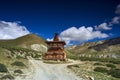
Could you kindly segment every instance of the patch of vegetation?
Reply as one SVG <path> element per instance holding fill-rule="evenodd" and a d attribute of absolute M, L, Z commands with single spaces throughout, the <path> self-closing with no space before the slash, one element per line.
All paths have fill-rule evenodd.
<path fill-rule="evenodd" d="M 98 59 L 97 58 L 85 57 L 80 57 L 79 59 L 82 61 L 98 61 Z"/>
<path fill-rule="evenodd" d="M 101 58 L 89 57 L 80 57 L 79 59 L 82 61 L 98 61 L 105 62 L 109 62 L 110 59 L 108 58 Z"/>
<path fill-rule="evenodd" d="M 17 55 L 16 58 L 19 59 L 26 59 L 21 56 Z"/>
<path fill-rule="evenodd" d="M 103 64 L 101 63 L 94 63 L 94 65 L 102 65 L 103 67 Z"/>
<path fill-rule="evenodd" d="M 79 64 L 75 64 L 75 65 L 72 66 L 78 68 L 79 68 Z"/>
<path fill-rule="evenodd" d="M 79 58 L 79 56 L 76 56 L 73 52 L 73 54 L 66 50 L 65 51 L 66 54 L 67 52 L 66 56 L 71 59 L 78 60 Z"/>
<path fill-rule="evenodd" d="M 107 73 L 108 71 L 106 68 L 102 67 L 96 67 L 94 70 L 94 71 L 103 73 Z"/>
<path fill-rule="evenodd" d="M 108 74 L 116 78 L 120 78 L 120 69 L 110 69 L 108 72 Z"/>
<path fill-rule="evenodd" d="M 69 65 L 66 67 L 70 68 L 74 65 Z"/>
<path fill-rule="evenodd" d="M 0 72 L 4 72 L 4 73 L 8 72 L 8 71 L 7 67 L 3 64 L 0 63 Z"/>
<path fill-rule="evenodd" d="M 110 62 L 114 64 L 120 64 L 120 60 L 111 60 Z"/>
<path fill-rule="evenodd" d="M 120 59 L 110 58 L 102 58 L 90 57 L 80 57 L 78 58 L 82 61 L 94 61 L 107 62 L 115 64 L 120 64 Z"/>
<path fill-rule="evenodd" d="M 113 64 L 106 64 L 106 66 L 111 68 L 115 68 L 117 67 Z"/>
<path fill-rule="evenodd" d="M 21 70 L 15 70 L 14 73 L 24 74 L 23 73 L 23 71 Z"/>
<path fill-rule="evenodd" d="M 6 75 L 0 78 L 3 80 L 10 80 L 8 79 L 13 80 L 16 79 L 11 75 Z"/>
<path fill-rule="evenodd" d="M 10 65 L 15 66 L 21 66 L 25 67 L 26 66 L 23 62 L 17 61 L 16 61 Z"/>

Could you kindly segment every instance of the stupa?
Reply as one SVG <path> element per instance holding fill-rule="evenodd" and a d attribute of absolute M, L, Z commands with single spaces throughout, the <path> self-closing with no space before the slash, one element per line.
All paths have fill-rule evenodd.
<path fill-rule="evenodd" d="M 46 41 L 47 45 L 48 43 L 48 48 L 47 53 L 45 53 L 44 59 L 47 60 L 56 60 L 65 61 L 66 59 L 66 54 L 64 50 L 64 45 L 66 44 L 65 41 L 59 41 L 58 33 L 55 33 L 55 35 L 53 41 Z"/>

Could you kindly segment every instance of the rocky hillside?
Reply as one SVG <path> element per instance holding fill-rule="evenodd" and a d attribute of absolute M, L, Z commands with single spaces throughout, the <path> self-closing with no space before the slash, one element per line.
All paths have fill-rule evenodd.
<path fill-rule="evenodd" d="M 36 35 L 32 34 L 28 34 L 28 35 L 23 36 L 16 39 L 10 40 L 0 40 L 0 53 L 2 58 L 3 56 L 1 55 L 5 55 L 6 59 L 7 57 L 10 58 L 23 58 L 25 59 L 29 56 L 34 58 L 41 57 L 41 55 L 47 51 L 47 47 L 45 46 L 47 46 L 44 39 Z"/>
<path fill-rule="evenodd" d="M 106 49 L 111 46 L 115 46 L 120 44 L 120 37 L 116 38 L 115 38 L 107 40 L 102 44 L 100 44 L 93 46 L 92 46 L 88 48 L 93 48 L 98 51 L 100 51 Z"/>
<path fill-rule="evenodd" d="M 80 56 L 85 57 L 95 57 L 102 58 L 100 57 L 106 58 L 104 57 L 113 58 L 120 58 L 120 37 L 116 38 L 113 38 L 108 40 L 96 42 L 88 42 L 80 45 L 68 47 L 65 49 L 70 53 L 67 55 L 71 55 L 76 56 L 76 55 L 82 57 Z"/>

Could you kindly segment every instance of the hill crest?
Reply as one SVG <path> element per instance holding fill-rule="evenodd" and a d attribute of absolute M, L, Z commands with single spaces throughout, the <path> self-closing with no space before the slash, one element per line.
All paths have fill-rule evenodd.
<path fill-rule="evenodd" d="M 42 50 L 38 50 L 41 48 L 43 48 L 43 45 L 46 50 L 47 46 L 46 48 L 47 44 L 45 43 L 45 39 L 44 39 L 41 37 L 37 35 L 33 34 L 27 34 L 29 35 L 25 35 L 15 39 L 7 40 L 0 40 L 0 45 L 11 46 L 12 46 L 16 47 L 14 46 L 18 47 L 31 49 L 39 51 L 40 51 Z M 31 48 L 32 45 L 36 45 L 34 44 L 41 45 L 36 47 L 32 48 L 34 47 Z M 37 48 L 37 49 L 33 49 L 36 48 Z M 38 48 L 38 47 L 39 47 L 40 48 Z"/>

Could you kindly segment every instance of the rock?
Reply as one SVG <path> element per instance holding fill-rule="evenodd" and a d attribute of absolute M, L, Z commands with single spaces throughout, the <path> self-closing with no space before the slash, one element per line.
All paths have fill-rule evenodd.
<path fill-rule="evenodd" d="M 94 80 L 94 78 L 90 76 L 87 78 L 90 80 Z"/>

